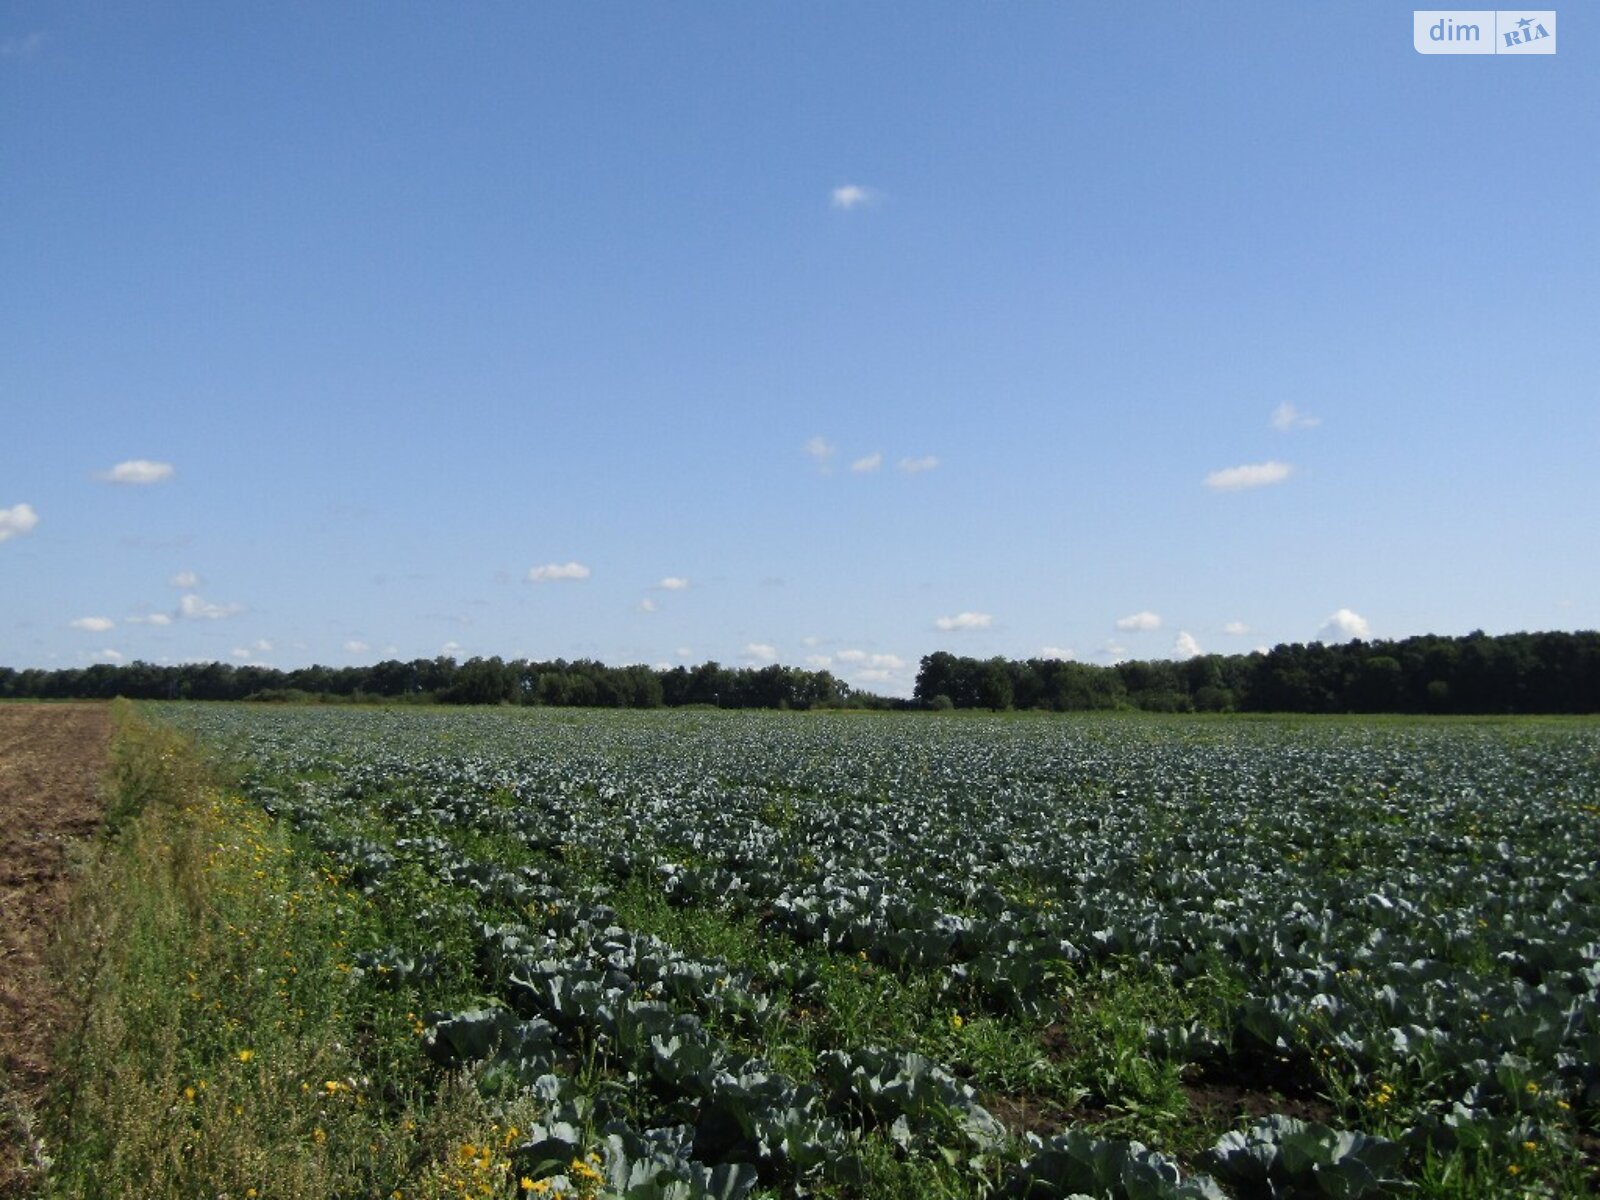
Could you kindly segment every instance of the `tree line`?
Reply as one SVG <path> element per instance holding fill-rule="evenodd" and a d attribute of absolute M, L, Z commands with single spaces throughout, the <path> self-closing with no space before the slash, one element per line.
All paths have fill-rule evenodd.
<path fill-rule="evenodd" d="M 1182 661 L 1129 661 L 1106 667 L 1059 660 L 976 659 L 939 652 L 922 658 L 914 692 L 918 705 L 929 708 L 1041 709 L 1059 711 L 1130 708 L 1154 711 L 1491 714 L 1600 712 L 1600 632 L 1428 635 L 1394 641 L 1288 644 L 1246 655 L 1202 655 Z"/>
<path fill-rule="evenodd" d="M 610 666 L 594 660 L 536 662 L 477 657 L 458 663 L 452 656 L 344 667 L 313 666 L 292 670 L 214 662 L 161 665 L 141 661 L 58 670 L 0 668 L 0 698 L 35 699 L 100 698 L 283 701 L 400 701 L 449 704 L 575 706 L 634 708 L 693 705 L 739 708 L 889 707 L 895 702 L 853 688 L 828 672 L 774 665 L 758 668 L 729 668 L 712 661 L 693 667 Z"/>
<path fill-rule="evenodd" d="M 713 661 L 693 667 L 611 666 L 592 660 L 534 662 L 493 658 L 389 660 L 366 666 L 283 669 L 247 664 L 103 664 L 60 670 L 0 668 L 0 699 L 99 698 L 484 704 L 649 708 L 700 705 L 724 708 L 884 708 L 1298 712 L 1311 713 L 1378 712 L 1460 714 L 1600 712 L 1600 632 L 1430 635 L 1395 641 L 1289 644 L 1246 655 L 1203 655 L 1183 661 L 1143 660 L 1104 666 L 1051 659 L 972 658 L 937 652 L 922 658 L 912 701 L 890 699 L 853 688 L 827 671 L 780 666 L 730 668 Z"/>

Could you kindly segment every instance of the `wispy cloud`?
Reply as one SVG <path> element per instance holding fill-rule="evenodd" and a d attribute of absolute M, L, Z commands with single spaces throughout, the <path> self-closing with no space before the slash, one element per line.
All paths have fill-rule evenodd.
<path fill-rule="evenodd" d="M 530 568 L 527 574 L 527 581 L 536 583 L 567 581 L 580 581 L 588 579 L 591 574 L 590 568 L 575 561 L 570 561 L 564 564 L 552 563 Z"/>
<path fill-rule="evenodd" d="M 776 660 L 778 656 L 776 647 L 772 644 L 752 642 L 745 645 L 741 656 L 749 661 L 772 662 Z"/>
<path fill-rule="evenodd" d="M 992 624 L 993 618 L 991 614 L 979 612 L 963 612 L 952 616 L 940 617 L 935 620 L 935 627 L 944 632 L 963 631 L 989 628 Z"/>
<path fill-rule="evenodd" d="M 687 590 L 690 586 L 690 581 L 687 577 L 668 576 L 659 581 L 656 587 L 662 590 L 674 591 Z"/>
<path fill-rule="evenodd" d="M 852 461 L 850 467 L 851 471 L 861 473 L 872 472 L 877 470 L 881 467 L 883 460 L 882 452 L 875 452 Z"/>
<path fill-rule="evenodd" d="M 30 504 L 20 503 L 9 508 L 0 509 L 0 543 L 30 533 L 38 523 L 37 513 Z"/>
<path fill-rule="evenodd" d="M 1190 632 L 1180 631 L 1174 643 L 1174 655 L 1181 659 L 1189 659 L 1201 655 L 1203 651 L 1196 638 Z"/>
<path fill-rule="evenodd" d="M 190 593 L 180 597 L 178 613 L 181 618 L 215 620 L 222 619 L 236 615 L 244 611 L 243 605 L 234 604 L 219 604 L 207 601 L 196 594 Z"/>
<path fill-rule="evenodd" d="M 1129 631 L 1151 631 L 1159 629 L 1162 624 L 1162 619 L 1159 614 L 1149 611 L 1142 611 L 1119 618 L 1115 622 L 1115 626 L 1118 630 Z"/>
<path fill-rule="evenodd" d="M 93 616 L 74 619 L 69 622 L 70 628 L 91 632 L 105 632 L 115 627 L 115 620 L 103 617 Z"/>
<path fill-rule="evenodd" d="M 880 671 L 896 671 L 904 669 L 906 663 L 901 657 L 891 654 L 871 653 L 857 649 L 844 649 L 836 655 L 838 662 L 863 670 Z"/>
<path fill-rule="evenodd" d="M 1242 465 L 1213 472 L 1206 476 L 1204 482 L 1207 487 L 1219 491 L 1234 491 L 1281 483 L 1289 478 L 1294 469 L 1288 464 L 1276 460 L 1263 463 Z"/>
<path fill-rule="evenodd" d="M 831 194 L 831 204 L 833 208 L 845 211 L 849 211 L 876 203 L 881 194 L 876 190 L 860 184 L 850 183 L 833 188 Z"/>
<path fill-rule="evenodd" d="M 97 474 L 96 478 L 105 482 L 128 485 L 149 485 L 165 481 L 173 476 L 174 468 L 171 464 L 149 460 L 138 459 L 120 462 L 110 469 Z"/>
<path fill-rule="evenodd" d="M 1245 622 L 1239 621 L 1233 621 L 1226 624 L 1223 628 L 1223 632 L 1230 636 L 1244 636 L 1250 634 L 1250 628 Z"/>
<path fill-rule="evenodd" d="M 1271 414 L 1270 422 L 1273 428 L 1280 431 L 1287 431 L 1298 428 L 1311 428 L 1320 425 L 1322 418 L 1301 412 L 1290 402 L 1284 401 Z"/>
<path fill-rule="evenodd" d="M 653 598 L 648 596 L 643 598 L 638 602 L 637 611 L 644 613 L 654 613 L 658 611 L 659 605 Z"/>
<path fill-rule="evenodd" d="M 913 458 L 903 458 L 898 462 L 898 467 L 902 472 L 914 474 L 933 470 L 940 466 L 940 459 L 932 455 Z"/>
<path fill-rule="evenodd" d="M 1319 640 L 1325 642 L 1340 642 L 1358 638 L 1365 639 L 1370 636 L 1370 624 L 1366 619 L 1348 608 L 1341 608 L 1331 614 L 1319 632 Z"/>
<path fill-rule="evenodd" d="M 833 666 L 833 660 L 829 655 L 821 654 L 806 655 L 805 661 L 806 665 L 814 669 L 822 670 Z"/>
<path fill-rule="evenodd" d="M 193 589 L 202 585 L 202 579 L 197 573 L 191 570 L 184 570 L 174 574 L 168 581 L 169 585 L 181 589 Z"/>
<path fill-rule="evenodd" d="M 807 439 L 802 448 L 803 453 L 809 457 L 820 471 L 825 473 L 831 470 L 832 461 L 837 452 L 837 447 L 820 435 Z"/>
<path fill-rule="evenodd" d="M 1076 655 L 1073 649 L 1048 645 L 1040 648 L 1039 658 L 1062 661 L 1075 661 Z"/>
<path fill-rule="evenodd" d="M 42 49 L 48 36 L 40 30 L 22 35 L 10 35 L 0 39 L 0 58 L 26 59 L 32 57 Z"/>
<path fill-rule="evenodd" d="M 367 653 L 370 649 L 369 644 L 364 641 L 356 639 L 350 639 L 343 642 L 343 648 L 346 653 L 352 655 L 359 655 Z"/>
<path fill-rule="evenodd" d="M 171 614 L 160 612 L 131 616 L 126 618 L 127 623 L 136 625 L 140 624 L 156 626 L 169 626 L 173 620 Z"/>

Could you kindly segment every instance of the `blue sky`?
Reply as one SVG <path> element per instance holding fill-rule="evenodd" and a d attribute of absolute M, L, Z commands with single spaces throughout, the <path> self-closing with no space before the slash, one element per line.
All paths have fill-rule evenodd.
<path fill-rule="evenodd" d="M 906 692 L 923 653 L 1161 657 L 1335 637 L 1600 626 L 1596 464 L 1600 459 L 1600 27 L 1590 5 L 1559 10 L 1560 53 L 1542 57 L 1417 55 L 1410 9 L 1391 4 L 1078 4 L 0 5 L 0 664 L 209 659 L 291 666 L 450 654 L 819 665 L 877 691 Z"/>

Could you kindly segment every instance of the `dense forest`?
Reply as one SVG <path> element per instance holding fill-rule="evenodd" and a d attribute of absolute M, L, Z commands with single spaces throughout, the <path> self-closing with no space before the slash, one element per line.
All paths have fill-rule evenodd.
<path fill-rule="evenodd" d="M 1382 712 L 1459 714 L 1600 712 L 1600 632 L 1443 637 L 1280 645 L 1265 653 L 1124 662 L 1109 667 L 1051 659 L 979 659 L 938 652 L 922 658 L 912 701 L 893 700 L 854 689 L 830 673 L 780 666 L 729 669 L 713 661 L 694 667 L 609 666 L 592 660 L 536 662 L 495 658 L 390 660 L 366 666 L 283 669 L 218 663 L 159 665 L 142 662 L 51 671 L 0 667 L 0 698 L 106 698 L 350 702 L 373 701 L 649 708 L 698 704 L 723 708 L 881 708 L 1306 712 Z"/>
<path fill-rule="evenodd" d="M 1374 712 L 1460 714 L 1600 712 L 1600 632 L 1472 634 L 1462 637 L 1420 636 L 1397 641 L 1361 641 L 1279 645 L 1268 652 L 1234 656 L 1202 655 L 1187 660 L 1130 661 L 1108 667 L 1053 660 L 972 659 L 937 653 L 923 658 L 916 686 L 916 702 L 927 707 L 1070 710 L 1132 708 L 1157 711 Z"/>

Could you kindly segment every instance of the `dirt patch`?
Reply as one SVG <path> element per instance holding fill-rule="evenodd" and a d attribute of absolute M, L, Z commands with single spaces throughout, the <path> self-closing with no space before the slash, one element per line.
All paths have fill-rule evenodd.
<path fill-rule="evenodd" d="M 20 1194 L 26 1180 L 18 1165 L 28 1157 L 18 1116 L 32 1113 L 43 1093 L 48 1076 L 49 1051 L 63 1020 L 63 1005 L 45 969 L 45 953 L 68 902 L 73 847 L 95 831 L 103 813 L 102 781 L 106 773 L 112 727 L 109 707 L 102 704 L 38 705 L 0 705 L 0 1196 Z"/>

